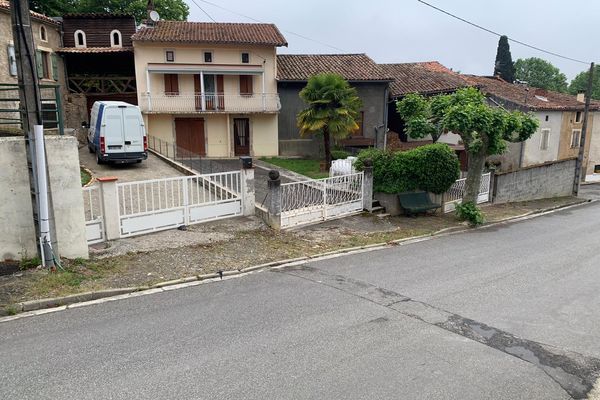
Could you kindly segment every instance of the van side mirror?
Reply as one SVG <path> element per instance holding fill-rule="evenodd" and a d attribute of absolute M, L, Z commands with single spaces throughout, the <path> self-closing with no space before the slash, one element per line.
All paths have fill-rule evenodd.
<path fill-rule="evenodd" d="M 89 128 L 89 124 L 85 121 L 82 121 L 81 126 L 84 130 L 85 129 Z"/>

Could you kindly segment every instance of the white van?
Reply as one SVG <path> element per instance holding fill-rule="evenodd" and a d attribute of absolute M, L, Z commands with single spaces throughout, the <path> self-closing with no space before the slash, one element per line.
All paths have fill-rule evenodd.
<path fill-rule="evenodd" d="M 123 163 L 140 162 L 147 159 L 147 137 L 143 119 L 139 107 L 120 101 L 96 101 L 91 109 L 89 128 L 87 141 L 90 152 L 96 154 L 96 160 L 98 164 L 108 162 Z"/>

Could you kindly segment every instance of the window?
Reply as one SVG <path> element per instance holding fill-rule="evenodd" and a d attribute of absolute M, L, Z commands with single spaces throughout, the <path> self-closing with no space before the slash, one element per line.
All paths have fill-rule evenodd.
<path fill-rule="evenodd" d="M 10 44 L 7 46 L 8 60 L 9 74 L 12 76 L 17 76 L 17 68 L 15 52 L 14 45 Z"/>
<path fill-rule="evenodd" d="M 207 63 L 212 63 L 213 59 L 213 53 L 209 51 L 205 51 L 203 54 L 204 62 Z"/>
<path fill-rule="evenodd" d="M 595 165 L 594 168 L 594 174 L 600 174 L 600 165 Z"/>
<path fill-rule="evenodd" d="M 111 47 L 122 47 L 122 45 L 121 34 L 119 30 L 114 30 L 110 33 Z"/>
<path fill-rule="evenodd" d="M 48 42 L 47 35 L 46 27 L 42 25 L 40 27 L 40 37 L 41 41 Z"/>
<path fill-rule="evenodd" d="M 75 47 L 80 47 L 78 48 L 86 47 L 86 37 L 85 33 L 81 30 L 77 30 L 74 34 L 75 43 Z"/>
<path fill-rule="evenodd" d="M 179 94 L 178 79 L 178 75 L 174 74 L 165 74 L 164 77 L 165 95 L 168 95 L 175 96 Z"/>
<path fill-rule="evenodd" d="M 570 147 L 572 148 L 576 148 L 579 147 L 580 143 L 580 138 L 581 130 L 577 129 L 572 131 L 571 143 Z"/>
<path fill-rule="evenodd" d="M 541 133 L 540 150 L 547 150 L 549 146 L 549 141 L 550 129 L 543 129 L 542 128 Z"/>
<path fill-rule="evenodd" d="M 51 75 L 50 58 L 49 60 L 50 55 L 48 52 L 37 50 L 36 53 L 36 58 L 38 78 L 43 79 L 50 79 Z"/>
<path fill-rule="evenodd" d="M 57 128 L 58 124 L 58 112 L 56 103 L 52 102 L 43 102 L 41 105 L 42 119 L 44 128 Z"/>
<path fill-rule="evenodd" d="M 175 60 L 175 51 L 173 50 L 166 50 L 165 53 L 165 58 L 166 62 L 174 62 Z"/>
<path fill-rule="evenodd" d="M 546 115 L 545 117 L 545 121 L 549 121 L 549 115 Z"/>
<path fill-rule="evenodd" d="M 241 75 L 239 76 L 240 82 L 240 94 L 243 95 L 248 96 L 253 94 L 252 75 Z"/>
<path fill-rule="evenodd" d="M 246 64 L 250 62 L 249 55 L 249 53 L 247 52 L 242 52 L 241 55 L 241 62 Z"/>
<path fill-rule="evenodd" d="M 582 113 L 581 111 L 577 111 L 575 115 L 575 123 L 580 123 L 581 121 Z"/>

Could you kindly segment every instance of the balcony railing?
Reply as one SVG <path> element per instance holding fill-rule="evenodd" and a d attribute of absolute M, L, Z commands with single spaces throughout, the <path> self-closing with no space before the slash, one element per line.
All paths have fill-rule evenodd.
<path fill-rule="evenodd" d="M 212 113 L 227 112 L 276 112 L 280 110 L 281 106 L 278 94 L 258 94 L 248 95 L 226 94 L 163 94 L 146 93 L 142 95 L 142 102 L 140 106 L 144 112 L 193 113 L 208 112 Z"/>

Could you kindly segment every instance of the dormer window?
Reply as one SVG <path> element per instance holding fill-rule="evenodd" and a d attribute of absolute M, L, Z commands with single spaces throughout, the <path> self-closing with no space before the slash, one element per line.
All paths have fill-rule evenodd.
<path fill-rule="evenodd" d="M 42 25 L 40 27 L 40 37 L 41 41 L 48 42 L 47 35 L 46 27 Z"/>
<path fill-rule="evenodd" d="M 247 64 L 249 63 L 249 53 L 247 52 L 242 52 L 241 55 L 241 62 Z"/>
<path fill-rule="evenodd" d="M 74 34 L 75 43 L 75 47 L 82 48 L 86 47 L 86 37 L 85 33 L 81 30 L 77 30 Z"/>
<path fill-rule="evenodd" d="M 175 51 L 173 50 L 166 50 L 165 53 L 165 58 L 166 62 L 174 62 L 175 60 Z"/>
<path fill-rule="evenodd" d="M 111 47 L 122 47 L 122 39 L 121 34 L 119 30 L 113 30 L 110 34 L 111 43 Z"/>

